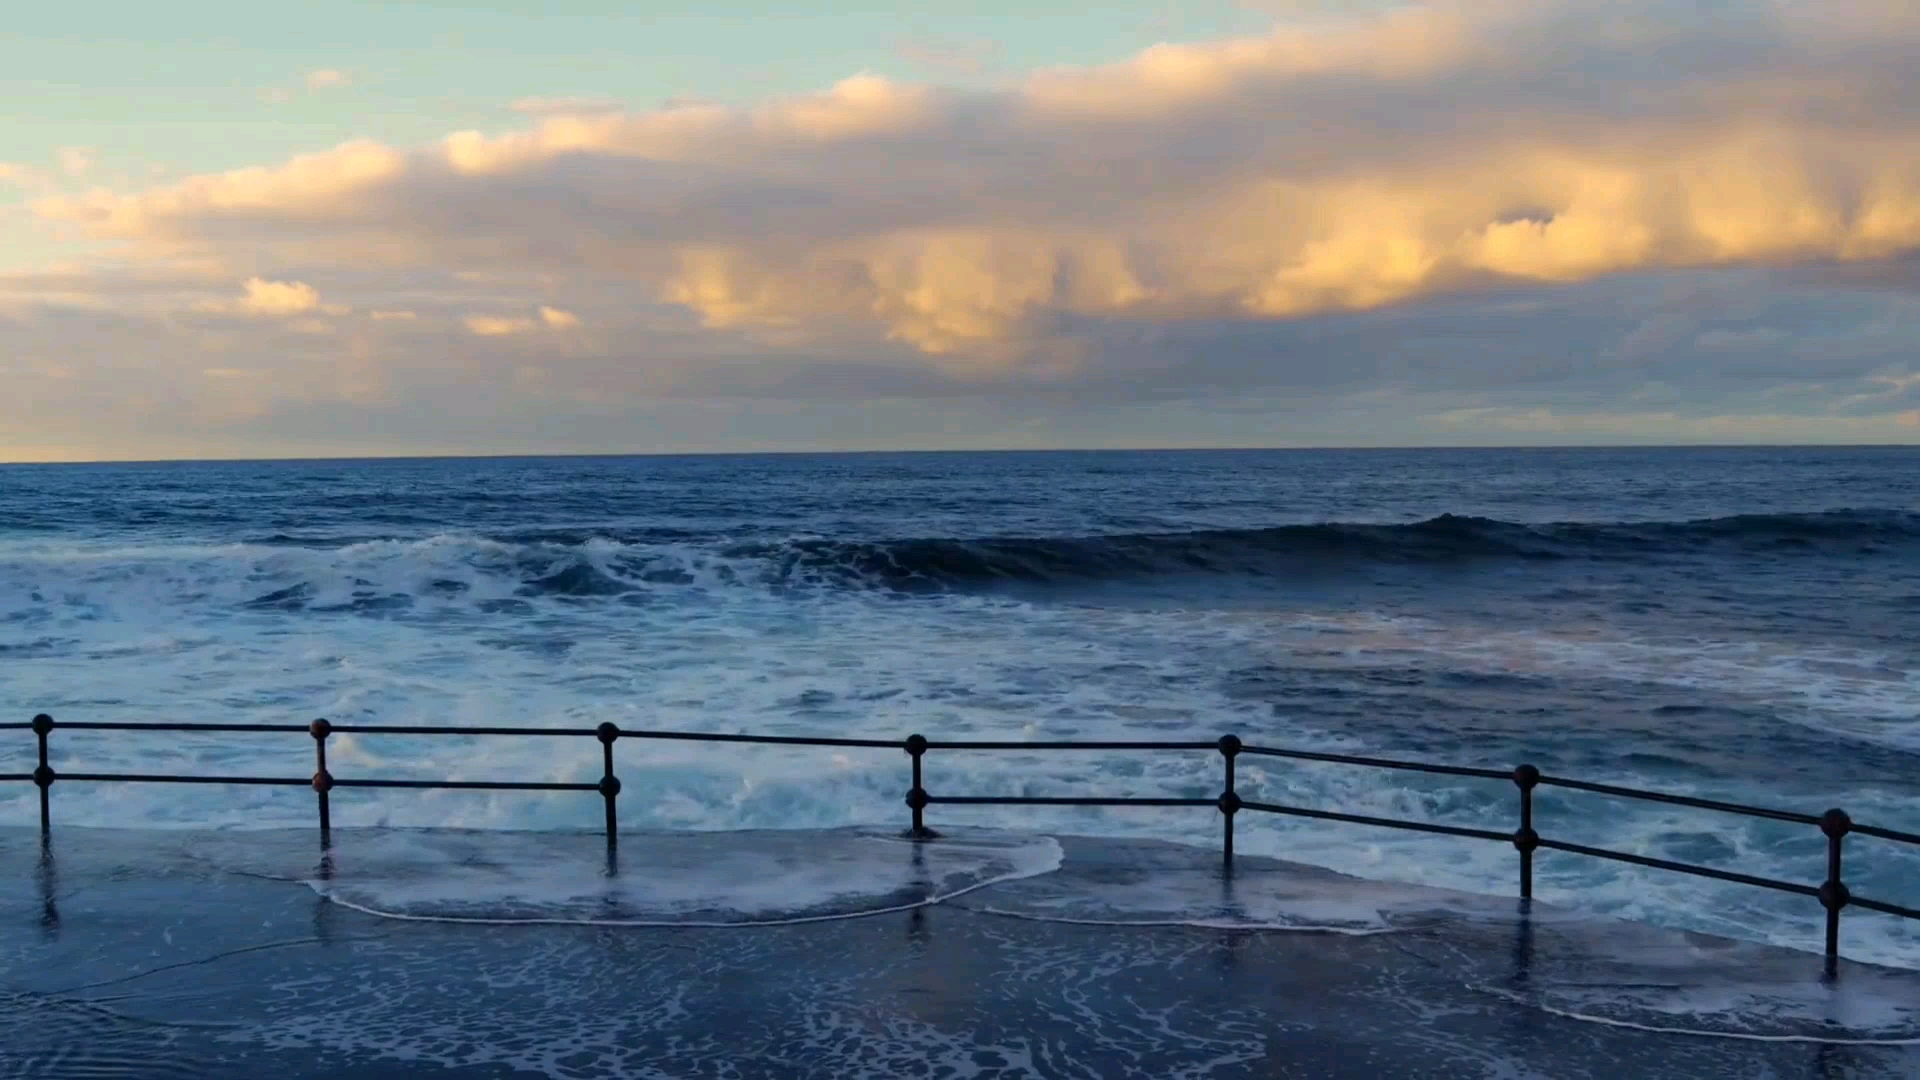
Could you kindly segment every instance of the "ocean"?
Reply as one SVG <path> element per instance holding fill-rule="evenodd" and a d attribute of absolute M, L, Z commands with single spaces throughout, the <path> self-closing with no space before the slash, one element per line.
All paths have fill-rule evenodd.
<path fill-rule="evenodd" d="M 111 464 L 0 467 L 0 716 L 82 720 L 586 726 L 890 738 L 1216 739 L 1498 768 L 1529 762 L 1555 774 L 1817 813 L 1833 805 L 1872 825 L 1920 830 L 1920 449 L 1749 448 L 961 453 Z M 897 752 L 621 742 L 621 829 L 662 832 L 904 826 L 905 757 Z M 1808 827 L 1552 790 L 1540 793 L 1537 828 L 1558 839 L 1812 883 L 1823 877 L 1824 839 Z M 1817 951 L 1819 906 L 1806 898 L 1550 852 L 1540 855 L 1537 896 L 1566 908 Z M 1510 846 L 1314 821 L 1241 815 L 1239 850 L 1374 878 L 1511 897 L 1518 872 Z M 1508 830 L 1516 825 L 1512 784 L 1309 763 L 1242 760 L 1238 790 L 1249 799 Z M 1215 796 L 1221 785 L 1217 754 L 929 754 L 927 787 L 939 794 Z M 174 830 L 312 828 L 313 793 L 297 789 L 55 784 L 55 825 Z M 537 740 L 333 736 L 335 773 L 387 778 L 597 780 L 599 747 Z M 311 741 L 290 735 L 65 733 L 53 738 L 56 770 L 302 775 L 313 767 Z M 575 792 L 341 791 L 332 796 L 335 826 L 597 829 L 601 802 Z M 1189 808 L 933 807 L 931 825 L 1218 844 L 1219 815 Z M 1847 878 L 1856 893 L 1912 905 L 1920 894 L 1920 851 L 1862 838 L 1849 842 Z M 1920 928 L 1855 910 L 1848 913 L 1842 950 L 1852 958 L 1920 968 Z M 0 786 L 0 826 L 38 824 L 33 787 Z M 32 769 L 32 736 L 0 732 L 0 773 Z M 833 881 L 801 875 L 781 898 L 800 910 Z"/>

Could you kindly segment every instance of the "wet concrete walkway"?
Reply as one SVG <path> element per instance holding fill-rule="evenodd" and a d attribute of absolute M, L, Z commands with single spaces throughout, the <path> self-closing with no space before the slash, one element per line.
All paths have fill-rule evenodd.
<path fill-rule="evenodd" d="M 310 836 L 71 831 L 43 850 L 36 832 L 0 832 L 0 1077 L 93 1077 L 869 1077 L 1761 1077 L 1920 1076 L 1920 974 L 1849 964 L 1826 985 L 1816 956 L 1539 909 L 1523 916 L 1516 902 L 1372 883 L 1268 860 L 1244 859 L 1228 881 L 1211 853 L 1164 844 L 1059 838 L 1052 869 L 995 876 L 1000 863 L 919 871 L 920 880 L 959 882 L 943 902 L 914 907 L 913 879 L 803 917 L 908 905 L 882 914 L 750 926 L 594 925 L 593 919 L 635 922 L 660 889 L 588 897 L 576 890 L 489 898 L 481 884 L 514 874 L 549 883 L 600 857 L 592 837 L 410 833 L 406 849 L 346 835 L 320 884 Z M 842 832 L 623 839 L 616 876 L 661 885 L 702 850 L 740 879 L 777 883 L 795 865 L 886 857 L 912 849 L 871 835 Z M 774 918 L 681 904 L 653 921 Z M 541 923 L 449 922 L 489 913 Z M 435 881 L 463 880 L 456 911 Z"/>

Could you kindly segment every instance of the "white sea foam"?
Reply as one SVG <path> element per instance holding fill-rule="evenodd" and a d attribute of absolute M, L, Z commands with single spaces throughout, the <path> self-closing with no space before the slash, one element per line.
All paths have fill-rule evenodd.
<path fill-rule="evenodd" d="M 932 844 L 916 844 L 889 833 L 867 831 L 734 833 L 721 838 L 680 833 L 626 836 L 626 869 L 610 863 L 599 836 L 431 831 L 338 832 L 323 875 L 305 882 L 329 900 L 361 912 L 399 920 L 490 924 L 729 927 L 788 925 L 891 913 L 942 903 L 993 885 L 1051 872 L 1061 865 L 1061 847 L 1049 837 L 964 830 Z"/>
<path fill-rule="evenodd" d="M 1212 738 L 1222 733 L 1307 749 L 1383 751 L 1364 728 L 1320 725 L 1311 710 L 1250 701 L 1225 684 L 1221 673 L 1291 667 L 1351 674 L 1421 665 L 1474 674 L 1580 674 L 1658 685 L 1730 687 L 1800 723 L 1824 723 L 1881 746 L 1911 746 L 1920 685 L 1890 657 L 1753 640 L 1685 643 L 1500 629 L 1378 612 L 1094 605 L 957 594 L 926 596 L 766 585 L 765 562 L 669 544 L 528 545 L 452 535 L 320 549 L 266 545 L 84 546 L 11 544 L 0 550 L 0 647 L 16 651 L 0 704 L 21 720 L 43 709 L 69 719 L 285 721 L 593 726 L 875 736 Z M 622 828 L 696 830 L 903 824 L 904 756 L 896 751 L 774 749 L 624 741 L 617 746 Z M 1597 911 L 1817 948 L 1818 907 L 1802 899 L 1549 853 L 1540 856 L 1539 896 Z M 1239 847 L 1359 874 L 1502 895 L 1515 888 L 1515 854 L 1503 845 L 1241 814 Z M 1214 754 L 930 754 L 927 786 L 951 794 L 1217 794 L 1218 755 Z M 1240 793 L 1273 802 L 1511 829 L 1514 793 L 1496 782 L 1450 781 L 1242 758 Z M 335 736 L 329 758 L 339 775 L 592 782 L 599 774 L 597 744 L 550 740 Z M 65 824 L 256 827 L 312 824 L 313 793 L 300 789 L 56 784 L 55 819 Z M 313 769 L 305 735 L 133 736 L 59 732 L 53 742 L 56 769 L 303 776 Z M 359 791 L 334 792 L 337 824 L 578 829 L 596 825 L 600 801 L 586 794 Z M 1612 808 L 1567 824 L 1569 839 L 1650 854 L 1670 853 L 1676 837 L 1713 830 L 1741 871 L 1815 882 L 1819 850 L 1749 825 L 1657 807 Z M 935 822 L 1216 842 L 1219 818 L 1208 810 L 935 807 Z M 1848 913 L 1847 955 L 1920 966 L 1920 934 L 1893 920 Z M 1874 848 L 1850 862 L 1850 874 L 1884 867 L 1881 896 L 1898 902 L 1920 879 L 1920 858 Z M 632 592 L 588 598 L 527 585 L 570 566 L 586 566 Z M 1913 811 L 1894 793 L 1849 792 L 1856 818 L 1913 828 Z M 0 823 L 29 824 L 38 816 L 31 786 L 0 788 Z M 19 732 L 0 737 L 0 773 L 32 768 L 32 739 Z M 1770 792 L 1717 792 L 1768 803 Z"/>

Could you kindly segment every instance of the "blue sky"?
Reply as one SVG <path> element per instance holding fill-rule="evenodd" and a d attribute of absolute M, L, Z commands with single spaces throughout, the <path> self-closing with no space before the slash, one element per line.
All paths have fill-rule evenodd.
<path fill-rule="evenodd" d="M 724 13 L 695 6 L 608 3 L 359 2 L 193 2 L 165 4 L 87 0 L 10 11 L 0 38 L 0 161 L 42 165 L 62 190 L 106 182 L 129 187 L 167 177 L 244 167 L 365 137 L 403 146 L 429 142 L 457 129 L 499 130 L 521 123 L 515 102 L 571 98 L 606 100 L 644 109 L 682 97 L 738 102 L 815 90 L 862 71 L 961 84 L 989 83 L 1049 65 L 1100 63 L 1166 41 L 1202 40 L 1259 29 L 1271 17 L 1231 2 L 1103 6 L 1097 13 L 1071 4 L 873 5 L 813 13 L 778 4 L 733 5 Z M 0 269 L 23 269 L 60 255 L 64 249 L 17 217 L 0 221 Z M 81 150 L 92 163 L 80 177 L 60 167 L 63 149 Z M 308 87 L 316 72 L 339 72 L 343 85 Z M 0 206 L 22 203 L 27 193 L 0 186 Z"/>
<path fill-rule="evenodd" d="M 1100 63 L 1164 41 L 1203 40 L 1261 29 L 1270 18 L 1230 3 L 1085 6 L 1044 2 L 975 4 L 964 10 L 924 3 L 850 6 L 824 14 L 777 4 L 728 5 L 728 11 L 657 4 L 420 2 L 145 3 L 89 1 L 10 10 L 0 45 L 0 97 L 11 120 L 0 132 L 0 160 L 51 162 L 60 146 L 97 147 L 103 168 L 137 175 L 154 164 L 191 172 L 234 168 L 364 136 L 407 145 L 463 128 L 493 129 L 514 123 L 513 102 L 529 98 L 605 98 L 643 109 L 679 96 L 737 102 L 819 89 L 860 71 L 961 83 L 993 80 L 1047 65 Z M 322 69 L 345 72 L 351 85 L 316 93 L 303 90 L 305 75 Z M 296 91 L 286 102 L 265 99 L 272 89 Z"/>
<path fill-rule="evenodd" d="M 68 3 L 10 12 L 0 49 L 0 379 L 0 458 L 956 446 L 1896 441 L 1920 440 L 1920 75 L 1920 15 L 1901 1 L 1444 1 L 1354 3 L 870 7 L 822 14 L 767 3 L 726 13 L 597 3 Z"/>

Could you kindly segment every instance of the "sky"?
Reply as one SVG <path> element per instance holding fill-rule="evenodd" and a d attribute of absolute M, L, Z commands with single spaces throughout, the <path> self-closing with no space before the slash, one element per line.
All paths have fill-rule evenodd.
<path fill-rule="evenodd" d="M 1193 3 L 874 5 L 818 14 L 761 1 L 727 10 L 603 1 L 68 2 L 9 13 L 0 47 L 0 460 L 966 448 L 1920 442 L 1920 64 L 1920 5 L 1907 0 L 1253 0 Z"/>

